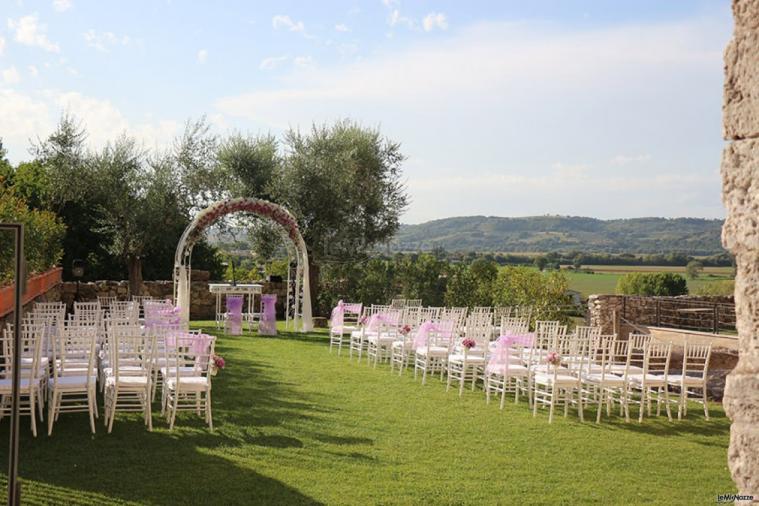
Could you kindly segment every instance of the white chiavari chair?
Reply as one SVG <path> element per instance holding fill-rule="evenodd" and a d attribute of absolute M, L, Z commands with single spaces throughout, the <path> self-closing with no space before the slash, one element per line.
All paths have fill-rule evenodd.
<path fill-rule="evenodd" d="M 352 332 L 359 330 L 359 321 L 363 311 L 363 303 L 343 303 L 342 321 L 338 322 L 331 322 L 330 333 L 330 353 L 334 344 L 338 347 L 338 356 L 340 355 L 344 339 L 346 335 L 350 338 Z"/>
<path fill-rule="evenodd" d="M 21 323 L 21 362 L 19 390 L 20 399 L 19 413 L 30 415 L 32 432 L 35 438 L 37 434 L 36 420 L 38 415 L 42 420 L 43 400 L 41 390 L 42 383 L 46 381 L 46 377 L 41 375 L 41 369 L 46 371 L 46 368 L 41 368 L 39 362 L 43 337 L 43 328 L 39 325 L 28 323 Z M 2 332 L 0 351 L 0 419 L 7 414 L 11 414 L 13 363 L 15 344 L 13 326 L 9 325 Z"/>
<path fill-rule="evenodd" d="M 581 375 L 585 362 L 588 358 L 588 351 L 589 343 L 587 339 L 563 335 L 558 338 L 554 350 L 562 364 L 547 364 L 547 369 L 537 368 L 532 379 L 534 388 L 533 393 L 533 416 L 537 416 L 537 411 L 540 406 L 549 406 L 549 423 L 552 422 L 554 411 L 556 406 L 563 404 L 565 418 L 570 405 L 577 405 L 579 420 L 584 421 L 583 393 Z"/>
<path fill-rule="evenodd" d="M 97 414 L 96 384 L 97 380 L 96 361 L 96 347 L 97 335 L 92 327 L 81 327 L 74 325 L 69 325 L 60 332 L 53 341 L 53 360 L 52 374 L 48 381 L 49 386 L 48 413 L 48 435 L 52 434 L 53 426 L 60 413 L 71 412 L 88 412 L 91 431 L 95 434 L 95 418 Z"/>
<path fill-rule="evenodd" d="M 477 379 L 481 376 L 487 362 L 490 338 L 492 333 L 492 317 L 490 313 L 481 312 L 471 314 L 467 319 L 465 336 L 463 340 L 458 343 L 453 352 L 447 359 L 447 372 L 448 376 L 446 390 L 449 390 L 453 382 L 458 382 L 460 397 L 463 393 L 463 389 L 466 382 L 471 380 L 471 389 L 475 388 Z M 474 343 L 473 347 L 464 346 L 464 341 L 470 341 Z"/>
<path fill-rule="evenodd" d="M 393 310 L 382 313 L 376 313 L 367 325 L 365 335 L 365 339 L 367 343 L 367 364 L 372 362 L 375 369 L 379 362 L 383 362 L 390 359 L 392 350 L 392 345 L 398 336 L 399 326 L 402 316 L 402 310 Z"/>
<path fill-rule="evenodd" d="M 625 365 L 630 363 L 627 360 L 627 341 L 617 340 L 613 339 L 600 339 L 594 360 L 589 362 L 586 374 L 583 375 L 582 380 L 587 399 L 597 403 L 596 423 L 600 423 L 604 406 L 609 417 L 615 401 L 620 403 L 620 414 L 624 414 L 626 422 L 629 422 L 628 371 L 627 367 L 616 373 L 609 372 L 609 364 L 618 357 L 625 357 Z"/>
<path fill-rule="evenodd" d="M 528 405 L 532 407 L 532 392 L 531 377 L 529 367 L 522 362 L 525 356 L 527 365 L 532 362 L 533 341 L 532 337 L 527 335 L 517 338 L 512 344 L 500 343 L 494 348 L 484 373 L 483 383 L 486 394 L 486 401 L 489 405 L 491 396 L 500 394 L 500 410 L 504 407 L 506 393 L 515 393 L 515 403 L 518 402 L 520 392 L 524 392 L 528 397 Z"/>
<path fill-rule="evenodd" d="M 116 330 L 109 335 L 110 362 L 111 366 L 105 376 L 104 401 L 104 422 L 111 433 L 116 412 L 142 412 L 147 429 L 152 431 L 151 400 L 151 384 L 154 347 L 151 338 L 141 335 Z"/>
<path fill-rule="evenodd" d="M 211 406 L 211 376 L 209 372 L 209 366 L 213 359 L 215 338 L 208 335 L 206 340 L 200 341 L 198 335 L 184 334 L 185 337 L 179 336 L 174 337 L 166 346 L 167 355 L 173 366 L 163 371 L 166 376 L 164 380 L 164 395 L 162 395 L 162 411 L 165 415 L 169 424 L 169 429 L 173 430 L 177 411 L 193 411 L 203 416 L 211 431 L 213 431 L 213 426 Z"/>
<path fill-rule="evenodd" d="M 671 344 L 649 341 L 644 348 L 644 360 L 642 373 L 632 373 L 628 374 L 629 387 L 632 392 L 639 392 L 639 398 L 635 403 L 640 405 L 639 422 L 643 422 L 644 410 L 651 417 L 651 404 L 654 399 L 657 403 L 656 416 L 660 415 L 662 401 L 664 404 L 668 419 L 672 422 L 668 384 L 668 373 L 671 355 Z M 628 355 L 637 349 L 628 344 Z"/>
<path fill-rule="evenodd" d="M 414 362 L 415 366 L 414 371 L 414 378 L 416 379 L 419 372 L 422 372 L 422 385 L 426 384 L 426 378 L 428 374 L 440 373 L 441 380 L 447 365 L 447 359 L 453 348 L 454 340 L 456 336 L 455 323 L 451 320 L 438 320 L 431 323 L 431 328 L 426 332 L 426 336 L 419 342 L 415 342 Z"/>
<path fill-rule="evenodd" d="M 370 332 L 366 327 L 374 314 L 390 311 L 390 305 L 372 305 L 370 306 L 364 306 L 362 314 L 359 320 L 359 329 L 355 330 L 351 332 L 349 347 L 349 359 L 353 359 L 354 351 L 357 355 L 359 363 L 365 350 L 366 351 L 368 344 L 367 338 Z"/>
<path fill-rule="evenodd" d="M 686 341 L 684 345 L 683 356 L 683 362 L 681 374 L 668 374 L 667 381 L 669 386 L 679 388 L 678 407 L 678 420 L 687 415 L 687 403 L 689 399 L 699 402 L 703 405 L 705 419 L 709 420 L 707 393 L 708 370 L 711 353 L 711 344 L 705 345 L 697 345 L 691 344 Z"/>

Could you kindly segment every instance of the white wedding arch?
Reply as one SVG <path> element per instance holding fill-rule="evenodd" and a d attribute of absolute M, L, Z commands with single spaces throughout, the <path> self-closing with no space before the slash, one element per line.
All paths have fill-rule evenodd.
<path fill-rule="evenodd" d="M 183 323 L 189 323 L 191 259 L 192 251 L 195 244 L 202 235 L 204 230 L 226 215 L 238 212 L 248 212 L 275 224 L 290 243 L 287 252 L 293 252 L 297 262 L 295 283 L 294 316 L 294 327 L 303 332 L 311 331 L 313 327 L 309 280 L 309 266 L 306 246 L 295 219 L 284 207 L 266 200 L 254 198 L 235 198 L 215 202 L 198 213 L 182 234 L 176 249 L 173 275 L 175 303 L 180 309 Z M 288 278 L 288 294 L 290 289 Z"/>

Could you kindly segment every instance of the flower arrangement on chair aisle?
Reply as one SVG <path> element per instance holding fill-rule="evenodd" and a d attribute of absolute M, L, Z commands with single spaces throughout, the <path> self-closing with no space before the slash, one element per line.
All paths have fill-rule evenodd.
<path fill-rule="evenodd" d="M 226 364 L 224 358 L 218 355 L 213 355 L 210 366 L 210 374 L 215 377 L 218 373 L 218 371 L 224 369 Z"/>
<path fill-rule="evenodd" d="M 470 338 L 465 338 L 461 343 L 462 346 L 468 350 L 470 350 L 476 346 L 476 341 Z"/>
<path fill-rule="evenodd" d="M 551 365 L 555 366 L 559 366 L 561 363 L 561 359 L 560 355 L 556 352 L 552 351 L 547 353 L 546 358 L 546 362 Z"/>
<path fill-rule="evenodd" d="M 409 325 L 405 325 L 400 329 L 400 333 L 404 336 L 407 336 L 411 331 L 412 330 L 410 326 Z"/>

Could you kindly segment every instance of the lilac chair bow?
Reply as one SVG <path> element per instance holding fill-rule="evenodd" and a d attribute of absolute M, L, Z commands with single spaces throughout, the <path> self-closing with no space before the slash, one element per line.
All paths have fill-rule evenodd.
<path fill-rule="evenodd" d="M 454 322 L 449 320 L 444 320 L 436 323 L 430 321 L 426 321 L 420 325 L 419 329 L 418 329 L 414 339 L 414 348 L 421 348 L 426 346 L 429 338 L 429 333 L 434 332 L 440 333 L 440 337 L 445 338 L 452 338 Z"/>
<path fill-rule="evenodd" d="M 334 328 L 338 327 L 342 327 L 344 322 L 344 315 L 346 310 L 346 306 L 342 300 L 339 300 L 336 307 L 332 309 L 331 318 L 331 326 Z"/>
<path fill-rule="evenodd" d="M 533 346 L 535 336 L 531 333 L 525 334 L 508 334 L 502 335 L 497 339 L 495 349 L 490 358 L 485 371 L 503 370 L 508 369 L 510 350 L 512 346 L 517 345 L 528 347 Z"/>
<path fill-rule="evenodd" d="M 276 324 L 276 302 L 277 298 L 276 294 L 265 294 L 261 295 L 262 311 L 259 327 L 259 335 L 277 335 Z"/>
<path fill-rule="evenodd" d="M 239 295 L 230 295 L 226 297 L 227 316 L 229 324 L 229 331 L 230 335 L 242 335 L 242 314 L 243 296 Z"/>
<path fill-rule="evenodd" d="M 383 324 L 390 326 L 397 326 L 399 320 L 400 314 L 397 312 L 393 312 L 389 313 L 377 313 L 372 315 L 367 325 L 367 331 L 372 332 L 377 332 L 380 325 Z"/>

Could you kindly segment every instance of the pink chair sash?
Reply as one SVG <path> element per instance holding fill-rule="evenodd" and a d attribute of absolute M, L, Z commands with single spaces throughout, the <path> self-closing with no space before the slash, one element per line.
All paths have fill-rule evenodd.
<path fill-rule="evenodd" d="M 377 313 L 371 316 L 366 329 L 370 332 L 377 332 L 379 328 L 382 324 L 390 326 L 397 326 L 400 318 L 400 313 L 396 312 L 389 313 Z"/>
<path fill-rule="evenodd" d="M 242 335 L 242 314 L 243 296 L 239 295 L 230 295 L 226 297 L 227 317 L 229 324 L 229 331 L 230 335 Z"/>
<path fill-rule="evenodd" d="M 261 296 L 262 306 L 262 312 L 259 324 L 259 335 L 277 335 L 276 324 L 276 302 L 277 298 L 276 294 L 264 294 Z"/>
<path fill-rule="evenodd" d="M 414 340 L 414 348 L 419 348 L 427 346 L 430 331 L 431 332 L 439 332 L 443 338 L 448 338 L 452 337 L 454 325 L 454 322 L 450 320 L 444 320 L 439 322 L 426 321 L 422 323 L 416 333 Z"/>
<path fill-rule="evenodd" d="M 346 306 L 342 300 L 339 300 L 336 307 L 332 309 L 331 316 L 331 326 L 334 328 L 338 327 L 342 327 L 344 322 L 344 315 L 346 310 Z"/>
<path fill-rule="evenodd" d="M 525 334 L 509 334 L 501 335 L 496 342 L 496 347 L 490 358 L 486 368 L 486 372 L 498 370 L 508 370 L 510 350 L 512 346 L 517 345 L 528 347 L 533 346 L 535 335 L 531 333 Z"/>
<path fill-rule="evenodd" d="M 208 348 L 213 337 L 207 334 L 197 334 L 185 332 L 172 332 L 166 335 L 166 343 L 167 347 L 172 348 L 179 346 L 189 348 L 194 354 L 201 355 L 208 353 Z"/>

